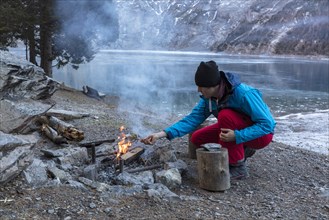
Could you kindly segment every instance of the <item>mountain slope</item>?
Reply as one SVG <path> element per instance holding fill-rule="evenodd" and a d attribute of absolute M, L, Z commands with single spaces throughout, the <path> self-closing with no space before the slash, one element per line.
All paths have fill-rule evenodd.
<path fill-rule="evenodd" d="M 284 54 L 307 55 L 320 55 L 329 56 L 329 1 L 325 0 L 310 1 L 306 0 L 274 0 L 270 1 L 256 0 L 171 0 L 167 1 L 159 0 L 133 0 L 127 1 L 117 0 L 116 4 L 119 15 L 120 31 L 119 40 L 113 44 L 112 48 L 130 49 L 175 50 L 183 50 L 206 51 L 257 54 Z"/>

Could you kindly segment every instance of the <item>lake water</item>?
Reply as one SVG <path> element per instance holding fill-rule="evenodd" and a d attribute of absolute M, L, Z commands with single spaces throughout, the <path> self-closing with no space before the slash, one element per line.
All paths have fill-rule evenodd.
<path fill-rule="evenodd" d="M 54 79 L 81 90 L 83 85 L 88 85 L 104 93 L 119 96 L 123 109 L 143 109 L 157 113 L 162 116 L 168 114 L 176 114 L 182 116 L 188 113 L 197 102 L 199 98 L 194 81 L 194 72 L 201 61 L 215 60 L 222 70 L 238 73 L 242 81 L 259 89 L 263 94 L 264 99 L 270 107 L 278 123 L 276 129 L 275 141 L 281 142 L 321 153 L 328 154 L 329 150 L 329 66 L 328 59 L 319 59 L 315 60 L 296 57 L 240 56 L 230 56 L 211 53 L 177 52 L 153 51 L 134 51 L 102 50 L 92 62 L 83 65 L 77 70 L 67 66 L 60 70 L 54 69 Z"/>

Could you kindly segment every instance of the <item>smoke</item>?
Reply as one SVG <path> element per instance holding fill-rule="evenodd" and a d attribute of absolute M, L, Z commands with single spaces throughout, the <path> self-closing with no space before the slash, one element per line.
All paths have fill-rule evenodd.
<path fill-rule="evenodd" d="M 114 94 L 120 97 L 118 108 L 125 116 L 133 132 L 142 136 L 149 134 L 165 127 L 161 126 L 168 126 L 171 117 L 179 112 L 178 106 L 183 99 L 177 100 L 177 94 L 188 97 L 193 91 L 197 98 L 197 93 L 195 87 L 189 88 L 185 90 L 182 89 L 194 84 L 194 77 L 193 79 L 195 65 L 197 61 L 188 62 L 179 60 L 179 56 L 173 56 L 173 54 L 150 51 L 136 51 L 102 50 L 99 55 L 95 60 L 99 64 L 93 64 L 99 66 L 107 66 L 102 72 L 98 67 L 97 77 L 101 76 L 97 83 L 97 87 L 110 94 Z M 147 125 L 153 125 L 152 131 L 147 128 Z M 108 83 L 104 85 L 105 78 Z M 190 66 L 191 71 L 186 69 Z M 181 59 L 186 59 L 183 55 Z"/>
<path fill-rule="evenodd" d="M 62 19 L 60 23 L 60 32 L 62 36 L 69 36 L 73 39 L 82 39 L 94 48 L 104 48 L 104 46 L 117 39 L 119 35 L 118 30 L 118 21 L 116 9 L 115 4 L 111 0 L 103 1 L 95 1 L 83 0 L 69 1 L 57 0 L 55 10 L 57 16 Z"/>

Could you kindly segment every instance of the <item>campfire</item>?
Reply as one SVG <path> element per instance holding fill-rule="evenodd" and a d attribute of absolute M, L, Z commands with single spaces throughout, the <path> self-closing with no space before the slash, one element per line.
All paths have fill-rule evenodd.
<path fill-rule="evenodd" d="M 89 173 L 88 169 L 95 171 L 91 172 L 90 179 L 96 180 L 98 176 L 105 180 L 108 178 L 113 178 L 123 172 L 132 173 L 163 168 L 164 164 L 159 161 L 161 152 L 157 151 L 157 148 L 147 146 L 140 141 L 137 134 L 131 134 L 127 132 L 125 126 L 120 126 L 117 138 L 107 138 L 100 140 L 93 140 L 91 141 L 78 143 L 79 146 L 87 148 L 88 153 L 91 157 L 90 166 L 85 173 Z M 65 136 L 65 138 L 67 145 L 73 141 L 68 142 L 69 138 Z M 103 174 L 101 175 L 94 175 L 93 173 Z M 49 121 L 55 121 L 54 119 Z"/>
<path fill-rule="evenodd" d="M 132 143 L 127 139 L 125 133 L 123 132 L 125 128 L 126 127 L 122 126 L 120 128 L 120 132 L 121 132 L 119 137 L 117 138 L 121 141 L 118 142 L 118 149 L 117 153 L 116 158 L 120 160 L 121 159 L 120 157 L 128 152 L 129 147 L 131 147 Z"/>
<path fill-rule="evenodd" d="M 141 142 L 139 140 L 138 136 L 134 134 L 133 135 L 125 133 L 125 127 L 121 126 L 119 129 L 120 133 L 117 139 L 107 139 L 95 141 L 87 142 L 79 145 L 83 147 L 90 149 L 92 160 L 92 164 L 98 163 L 100 166 L 100 170 L 106 170 L 110 174 L 118 175 L 124 171 L 130 173 L 132 173 L 161 168 L 163 167 L 163 164 L 159 163 L 157 153 L 153 147 L 147 147 Z M 96 147 L 102 146 L 103 143 L 108 143 L 104 146 L 108 149 L 100 153 L 97 153 Z"/>

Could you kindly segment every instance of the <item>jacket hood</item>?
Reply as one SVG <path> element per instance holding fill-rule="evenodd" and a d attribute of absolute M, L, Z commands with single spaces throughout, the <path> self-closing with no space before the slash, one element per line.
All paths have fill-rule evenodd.
<path fill-rule="evenodd" d="M 232 89 L 235 89 L 238 85 L 242 84 L 241 83 L 240 79 L 238 75 L 234 73 L 220 71 L 224 73 L 224 75 L 228 81 L 232 86 Z"/>

